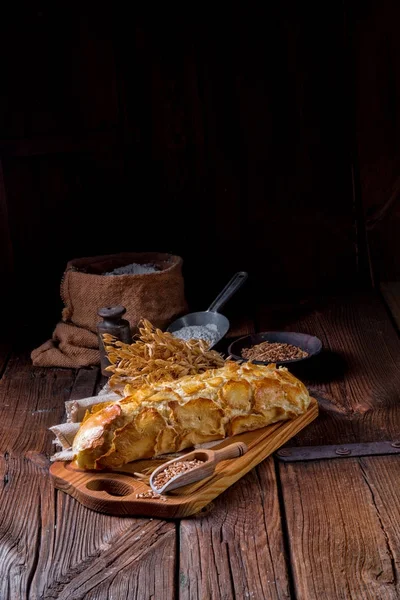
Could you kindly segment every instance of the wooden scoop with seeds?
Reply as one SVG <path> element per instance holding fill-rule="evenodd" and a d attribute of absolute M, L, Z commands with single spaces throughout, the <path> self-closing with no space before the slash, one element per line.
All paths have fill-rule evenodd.
<path fill-rule="evenodd" d="M 152 474 L 150 478 L 150 485 L 153 491 L 159 494 L 163 494 L 174 489 L 187 485 L 206 478 L 212 475 L 217 464 L 222 461 L 239 457 L 246 453 L 248 448 L 243 442 L 237 442 L 217 451 L 209 450 L 195 450 L 183 456 L 169 461 L 158 467 Z"/>

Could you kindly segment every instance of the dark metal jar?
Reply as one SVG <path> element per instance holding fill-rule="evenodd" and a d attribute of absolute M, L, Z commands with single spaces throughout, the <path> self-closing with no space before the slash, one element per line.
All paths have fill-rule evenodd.
<path fill-rule="evenodd" d="M 97 328 L 99 340 L 99 344 L 101 367 L 101 371 L 103 375 L 108 376 L 112 374 L 108 371 L 106 371 L 106 367 L 110 365 L 104 345 L 103 338 L 102 339 L 103 334 L 108 334 L 123 342 L 128 344 L 132 343 L 132 339 L 129 321 L 122 318 L 126 311 L 125 307 L 121 306 L 111 306 L 98 309 L 98 315 L 104 319 L 97 324 Z"/>

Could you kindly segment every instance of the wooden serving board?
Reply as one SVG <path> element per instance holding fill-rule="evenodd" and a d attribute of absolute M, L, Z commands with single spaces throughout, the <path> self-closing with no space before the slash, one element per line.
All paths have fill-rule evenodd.
<path fill-rule="evenodd" d="M 49 469 L 55 487 L 69 494 L 85 506 L 99 512 L 115 515 L 145 516 L 164 518 L 180 518 L 195 514 L 254 467 L 284 444 L 318 416 L 318 402 L 312 398 L 308 411 L 293 420 L 280 422 L 258 430 L 241 434 L 224 440 L 212 449 L 217 450 L 237 441 L 243 441 L 248 447 L 247 453 L 236 459 L 219 462 L 212 476 L 176 490 L 165 496 L 166 500 L 158 499 L 138 499 L 136 495 L 151 490 L 149 486 L 134 477 L 129 473 L 141 472 L 150 466 L 156 466 L 166 461 L 142 460 L 130 463 L 117 472 L 103 471 L 85 471 L 80 469 L 72 462 L 55 462 Z"/>

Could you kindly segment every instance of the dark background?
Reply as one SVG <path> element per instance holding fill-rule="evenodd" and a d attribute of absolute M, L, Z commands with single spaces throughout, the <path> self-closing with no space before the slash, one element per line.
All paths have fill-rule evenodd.
<path fill-rule="evenodd" d="M 119 4 L 27 2 L 0 9 L 0 50 L 2 58 L 0 111 L 0 263 L 3 302 L 8 301 L 19 321 L 38 321 L 47 335 L 60 316 L 59 284 L 66 262 L 72 258 L 124 251 L 169 251 L 183 256 L 187 296 L 192 308 L 204 309 L 236 269 L 250 272 L 249 284 L 228 310 L 251 310 L 252 303 L 310 293 L 371 285 L 400 278 L 400 118 L 400 6 L 396 0 L 327 2 L 285 0 L 265 9 L 243 3 L 230 6 L 223 16 L 180 14 L 139 15 Z"/>

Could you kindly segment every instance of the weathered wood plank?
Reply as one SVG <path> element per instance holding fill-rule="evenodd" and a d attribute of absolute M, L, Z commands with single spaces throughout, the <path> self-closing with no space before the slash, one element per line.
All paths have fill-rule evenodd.
<path fill-rule="evenodd" d="M 359 462 L 362 473 L 366 483 L 370 491 L 370 499 L 374 504 L 386 542 L 387 552 L 391 561 L 393 573 L 393 583 L 396 583 L 400 592 L 400 461 L 395 457 L 389 456 L 376 458 L 370 457 L 359 458 Z"/>
<path fill-rule="evenodd" d="M 374 600 L 378 599 L 393 600 L 400 598 L 399 575 L 399 544 L 400 468 L 397 457 L 381 457 L 377 458 L 337 460 L 292 464 L 280 464 L 280 470 L 289 538 L 290 556 L 294 579 L 296 598 L 311 600 L 357 599 Z"/>
<path fill-rule="evenodd" d="M 0 386 L 0 438 L 1 448 L 18 452 L 33 451 L 53 454 L 52 443 L 53 435 L 47 430 L 50 426 L 63 421 L 65 410 L 64 402 L 68 400 L 92 395 L 95 387 L 98 373 L 98 369 L 83 369 L 77 372 L 67 369 L 56 369 L 36 368 L 32 367 L 28 354 L 14 355 L 10 358 Z"/>
<path fill-rule="evenodd" d="M 308 303 L 298 308 L 283 307 L 283 310 L 262 314 L 258 323 L 263 330 L 274 326 L 278 329 L 300 331 L 315 335 L 323 341 L 324 351 L 319 358 L 305 366 L 303 373 L 313 387 L 335 398 L 337 404 L 346 409 L 347 413 L 362 414 L 373 408 L 397 404 L 397 389 L 396 382 L 400 381 L 400 340 L 379 297 L 372 292 L 324 299 Z"/>
<path fill-rule="evenodd" d="M 25 598 L 86 598 L 89 592 L 94 593 L 97 588 L 104 590 L 103 598 L 112 597 L 111 590 L 121 599 L 135 597 L 130 595 L 136 587 L 137 597 L 171 598 L 173 594 L 175 550 L 175 525 L 156 520 L 124 519 L 112 518 L 89 511 L 63 494 L 54 492 L 48 476 L 46 463 L 36 463 L 42 455 L 35 455 L 32 460 L 4 454 L 0 463 L 0 476 L 4 482 L 0 495 L 1 508 L 0 531 L 0 599 Z"/>
<path fill-rule="evenodd" d="M 351 459 L 280 465 L 279 472 L 283 495 L 295 592 L 297 597 L 311 600 L 399 598 L 397 559 L 400 545 L 395 541 L 398 530 L 393 520 L 397 518 L 399 499 L 399 469 L 396 457 Z M 383 304 L 376 294 L 364 294 L 346 298 L 341 296 L 334 301 L 322 301 L 313 309 L 304 304 L 296 314 L 274 313 L 279 328 L 313 333 L 323 340 L 325 351 L 317 360 L 311 361 L 296 373 L 312 388 L 316 389 L 323 397 L 319 419 L 296 438 L 301 445 L 355 442 L 397 438 L 400 430 L 400 407 L 398 402 L 400 381 L 400 341 Z M 389 509 L 392 503 L 396 505 L 391 517 Z M 386 468 L 381 475 L 381 466 Z"/>
<path fill-rule="evenodd" d="M 176 559 L 175 546 L 176 535 L 173 524 L 164 524 L 163 528 L 168 532 L 155 543 L 150 534 L 149 540 L 143 540 L 140 545 L 132 544 L 129 535 L 124 543 L 126 551 L 125 563 L 120 566 L 115 575 L 115 567 L 112 576 L 83 596 L 84 600 L 126 599 L 130 600 L 134 598 L 139 600 L 146 599 L 162 600 L 176 597 L 174 591 L 174 563 Z M 140 531 L 145 535 L 149 534 L 147 523 Z M 69 595 L 59 597 L 69 600 Z"/>
<path fill-rule="evenodd" d="M 36 571 L 40 551 L 42 534 L 47 536 L 42 526 L 42 514 L 48 513 L 48 505 L 53 503 L 54 493 L 51 489 L 47 472 L 47 461 L 44 453 L 52 452 L 51 439 L 47 427 L 61 418 L 64 411 L 63 400 L 68 399 L 74 380 L 74 372 L 67 370 L 58 370 L 32 369 L 28 356 L 19 357 L 13 354 L 8 364 L 0 384 L 0 429 L 1 473 L 3 484 L 0 494 L 1 513 L 0 530 L 0 598 L 29 598 L 31 583 Z M 48 532 L 52 527 L 47 522 Z"/>
<path fill-rule="evenodd" d="M 156 520 L 113 518 L 91 512 L 63 495 L 58 495 L 56 528 L 49 554 L 42 553 L 36 572 L 37 576 L 33 583 L 37 585 L 38 597 L 60 599 L 113 598 L 123 599 L 140 598 L 156 598 L 169 599 L 174 597 L 175 547 L 176 537 L 174 524 Z"/>
<path fill-rule="evenodd" d="M 114 518 L 89 511 L 69 497 L 54 490 L 49 479 L 47 457 L 52 451 L 52 437 L 48 430 L 49 426 L 62 420 L 64 413 L 64 401 L 71 396 L 75 398 L 92 394 L 96 384 L 97 370 L 81 370 L 77 375 L 69 369 L 40 369 L 32 367 L 28 356 L 13 355 L 0 382 L 0 505 L 0 599 L 29 598 L 103 598 L 115 596 L 122 600 L 134 597 L 172 598 L 174 594 L 175 544 L 175 525 L 156 520 Z"/>
<path fill-rule="evenodd" d="M 395 436 L 400 426 L 399 399 L 400 379 L 400 339 L 390 320 L 385 307 L 376 293 L 343 296 L 300 304 L 295 308 L 284 305 L 270 311 L 262 310 L 259 315 L 258 330 L 290 330 L 314 334 L 322 340 L 324 349 L 320 356 L 290 370 L 302 379 L 314 393 L 328 401 L 321 403 L 321 417 L 297 438 L 298 443 L 305 445 L 388 439 Z"/>
<path fill-rule="evenodd" d="M 74 381 L 74 372 L 66 369 L 56 369 L 32 368 L 28 354 L 24 355 L 12 355 L 0 383 L 0 451 L 19 454 L 29 451 L 33 451 L 51 454 L 53 437 L 48 430 L 50 426 L 61 421 L 64 413 L 64 403 L 69 397 Z"/>
<path fill-rule="evenodd" d="M 180 536 L 180 599 L 185 600 L 194 600 L 206 598 L 231 600 L 232 598 L 283 599 L 290 598 L 289 583 L 285 559 L 276 478 L 273 460 L 269 458 L 229 489 L 211 505 L 209 513 L 187 520 L 181 521 Z"/>

